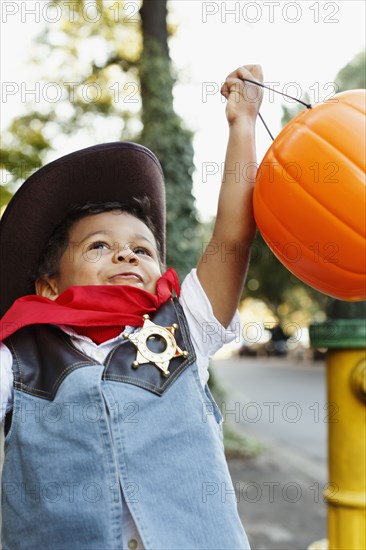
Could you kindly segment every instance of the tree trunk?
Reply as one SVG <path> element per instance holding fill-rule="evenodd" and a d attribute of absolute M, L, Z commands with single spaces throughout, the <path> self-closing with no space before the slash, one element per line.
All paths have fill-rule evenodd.
<path fill-rule="evenodd" d="M 192 192 L 192 174 L 194 170 L 193 158 L 192 135 L 184 126 L 183 122 L 174 111 L 173 102 L 173 88 L 175 81 L 172 71 L 168 45 L 167 14 L 167 0 L 145 0 L 140 10 L 143 35 L 143 50 L 140 61 L 139 70 L 141 88 L 142 108 L 141 118 L 143 129 L 139 139 L 142 144 L 152 149 L 159 159 L 165 175 L 167 208 L 167 266 L 175 267 L 181 279 L 197 263 L 200 247 L 196 214 Z"/>
<path fill-rule="evenodd" d="M 143 124 L 147 129 L 158 121 L 163 120 L 164 125 L 169 123 L 169 118 L 174 117 L 173 104 L 173 92 L 174 80 L 171 74 L 171 62 L 169 54 L 168 41 L 168 34 L 166 21 L 167 13 L 167 0 L 148 0 L 143 2 L 140 12 L 142 25 L 143 41 L 143 50 L 140 62 L 140 76 L 142 103 L 142 120 Z"/>
<path fill-rule="evenodd" d="M 169 57 L 168 40 L 167 23 L 166 25 L 167 15 L 167 0 L 149 0 L 144 2 L 140 10 L 140 12 L 142 23 L 142 28 L 144 44 L 144 51 L 148 47 L 150 39 L 152 39 L 161 45 L 161 52 L 165 54 L 168 59 Z"/>

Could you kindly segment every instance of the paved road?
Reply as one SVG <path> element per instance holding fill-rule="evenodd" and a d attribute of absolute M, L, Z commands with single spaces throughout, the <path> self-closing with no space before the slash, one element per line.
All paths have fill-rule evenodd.
<path fill-rule="evenodd" d="M 307 472 L 325 482 L 327 478 L 326 466 L 327 456 L 327 425 L 329 420 L 336 420 L 336 404 L 327 406 L 325 372 L 325 368 L 322 362 L 294 363 L 285 359 L 271 358 L 233 358 L 235 359 L 213 361 L 211 368 L 223 387 L 227 388 L 227 400 L 222 405 L 224 421 L 235 422 L 239 429 L 254 435 L 280 449 L 300 465 L 311 470 Z"/>
<path fill-rule="evenodd" d="M 213 361 L 211 368 L 221 385 L 227 389 L 226 401 L 223 405 L 223 416 L 227 423 L 235 422 L 235 426 L 244 433 L 253 435 L 264 443 L 265 449 L 258 457 L 248 460 L 229 460 L 229 467 L 237 496 L 239 514 L 245 527 L 253 550 L 305 550 L 313 541 L 326 538 L 326 506 L 322 494 L 328 480 L 326 458 L 327 420 L 325 370 L 323 363 L 295 363 L 274 358 L 266 359 L 238 359 Z"/>

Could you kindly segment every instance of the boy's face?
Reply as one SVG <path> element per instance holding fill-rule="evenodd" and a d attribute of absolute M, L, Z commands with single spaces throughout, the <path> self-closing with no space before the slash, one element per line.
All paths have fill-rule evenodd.
<path fill-rule="evenodd" d="M 76 222 L 71 228 L 69 234 L 69 244 L 60 261 L 60 267 L 58 275 L 45 281 L 37 280 L 36 285 L 37 294 L 53 299 L 57 298 L 63 291 L 72 286 L 97 285 L 128 285 L 138 287 L 155 294 L 157 280 L 161 275 L 158 253 L 155 238 L 150 229 L 139 219 L 128 213 L 116 210 L 88 216 Z"/>

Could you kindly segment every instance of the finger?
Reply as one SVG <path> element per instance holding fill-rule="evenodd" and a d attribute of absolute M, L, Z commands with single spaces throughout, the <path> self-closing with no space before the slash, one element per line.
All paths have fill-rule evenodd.
<path fill-rule="evenodd" d="M 229 96 L 229 89 L 228 85 L 225 80 L 225 82 L 222 86 L 220 90 L 220 93 L 227 99 Z"/>
<path fill-rule="evenodd" d="M 231 92 L 234 85 L 239 86 L 243 86 L 243 82 L 240 79 L 231 77 L 227 77 L 224 83 L 221 88 L 220 92 L 226 97 L 226 100 L 228 98 Z"/>
<path fill-rule="evenodd" d="M 254 85 L 246 82 L 245 83 L 245 79 L 261 82 L 263 82 L 263 75 L 261 66 L 257 64 L 248 64 L 240 67 L 228 75 L 220 91 L 223 96 L 228 100 L 232 87 L 236 84 L 241 84 L 241 88 L 232 90 L 234 93 L 242 91 L 243 96 L 247 89 L 244 87 Z"/>
<path fill-rule="evenodd" d="M 262 69 L 260 65 L 244 65 L 229 74 L 227 78 L 245 78 L 262 82 L 263 80 L 263 74 Z"/>
<path fill-rule="evenodd" d="M 255 64 L 253 65 L 245 65 L 238 70 L 242 69 L 248 72 L 256 79 L 260 81 L 264 80 L 263 79 L 263 74 L 261 65 Z"/>
<path fill-rule="evenodd" d="M 221 89 L 221 93 L 226 97 L 227 100 L 230 95 L 231 94 L 236 94 L 243 95 L 244 87 L 245 85 L 240 79 L 236 78 L 227 77 L 226 80 Z"/>
<path fill-rule="evenodd" d="M 227 77 L 221 89 L 222 94 L 226 96 L 227 96 L 232 92 L 234 92 L 244 94 L 245 89 L 246 89 L 250 86 L 254 86 L 253 84 L 245 82 L 241 79 L 242 78 L 238 76 L 236 77 Z"/>

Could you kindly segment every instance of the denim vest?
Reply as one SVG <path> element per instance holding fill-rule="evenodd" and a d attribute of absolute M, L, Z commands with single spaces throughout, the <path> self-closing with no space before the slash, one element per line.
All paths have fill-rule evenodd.
<path fill-rule="evenodd" d="M 166 327 L 178 324 L 175 334 L 177 345 L 188 353 L 170 360 L 168 377 L 153 363 L 131 366 L 136 357 L 136 346 L 127 340 L 112 350 L 102 365 L 76 349 L 63 331 L 53 325 L 34 325 L 20 330 L 5 342 L 13 354 L 14 387 L 14 407 L 5 439 L 5 457 L 2 478 L 2 550 L 50 548 L 54 550 L 116 550 L 122 548 L 122 491 L 146 550 L 200 550 L 249 549 L 249 544 L 238 514 L 235 494 L 224 454 L 221 413 L 207 386 L 202 388 L 183 310 L 175 298 L 162 306 L 151 319 L 154 323 Z"/>

